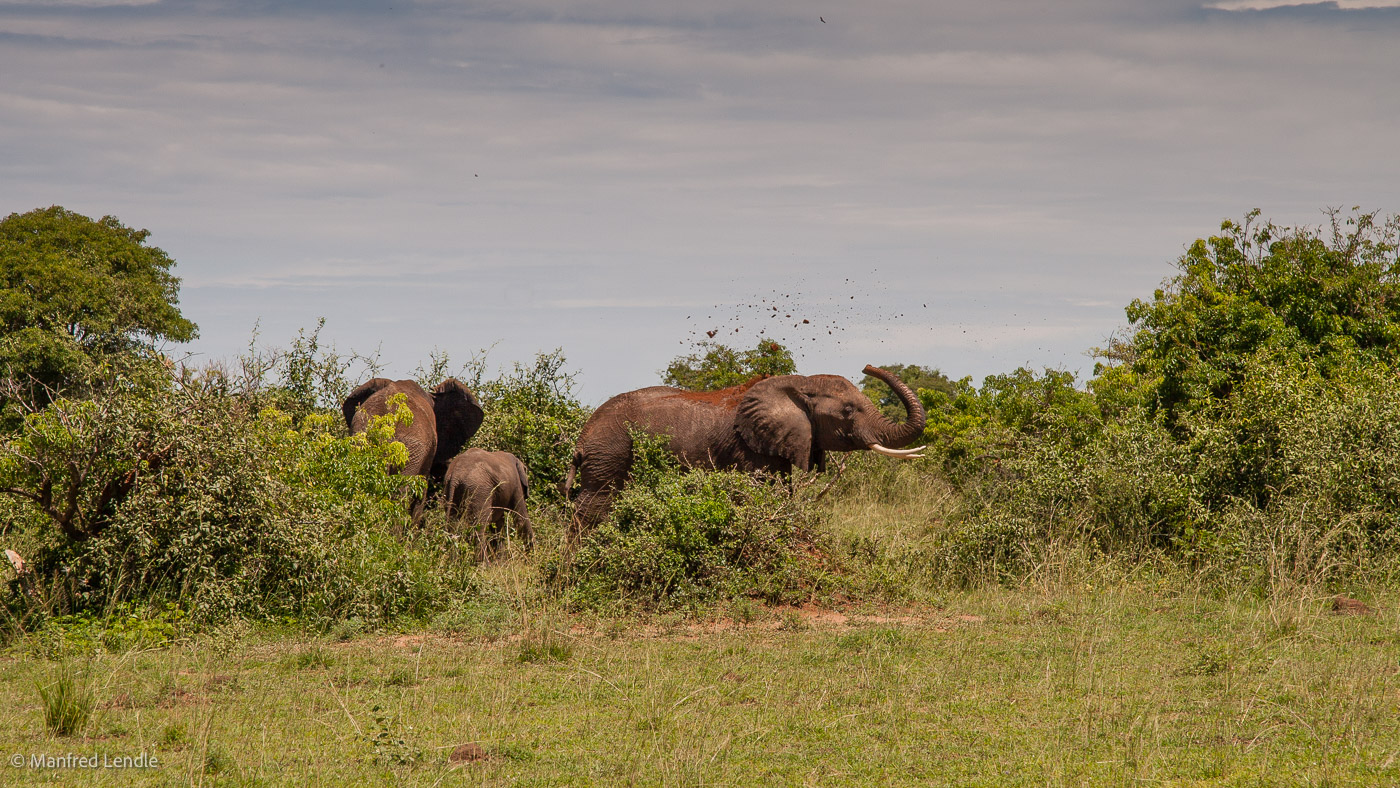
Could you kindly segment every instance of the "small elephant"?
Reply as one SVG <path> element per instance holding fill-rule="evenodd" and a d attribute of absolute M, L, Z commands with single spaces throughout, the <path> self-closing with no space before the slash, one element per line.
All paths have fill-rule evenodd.
<path fill-rule="evenodd" d="M 409 460 L 405 468 L 395 469 L 398 474 L 426 477 L 430 484 L 441 483 L 449 461 L 475 434 L 484 421 L 484 412 L 471 392 L 453 377 L 445 380 L 430 394 L 414 381 L 374 378 L 353 390 L 341 407 L 350 433 L 364 432 L 372 418 L 390 413 L 389 399 L 400 392 L 406 396 L 406 405 L 414 417 L 411 425 L 397 424 L 394 437 L 408 449 Z M 410 507 L 414 522 L 421 522 L 425 498 L 419 497 L 412 501 Z"/>
<path fill-rule="evenodd" d="M 598 407 L 583 427 L 563 489 L 568 492 L 577 476 L 580 486 L 575 529 L 591 527 L 608 514 L 613 498 L 629 476 L 632 458 L 632 429 L 669 437 L 669 448 L 684 467 L 733 469 L 786 476 L 794 469 L 824 471 L 827 453 L 868 450 L 898 458 L 915 458 L 923 447 L 903 449 L 923 434 L 927 416 L 917 396 L 897 376 L 869 365 L 863 371 L 889 385 L 904 404 L 908 417 L 902 423 L 885 418 L 865 394 L 844 377 L 833 375 L 788 375 L 754 379 L 742 385 L 716 391 L 699 392 L 660 386 L 619 394 Z"/>
<path fill-rule="evenodd" d="M 506 533 L 506 512 L 512 513 L 515 528 L 528 550 L 533 544 L 534 532 L 525 507 L 528 494 L 528 473 L 522 462 L 512 453 L 471 448 L 451 460 L 446 473 L 445 512 L 449 522 L 460 522 L 476 530 L 478 558 L 485 559 L 499 550 Z"/>

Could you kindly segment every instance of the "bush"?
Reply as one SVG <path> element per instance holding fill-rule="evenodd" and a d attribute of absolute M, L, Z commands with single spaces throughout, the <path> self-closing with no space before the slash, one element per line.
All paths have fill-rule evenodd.
<path fill-rule="evenodd" d="M 578 400 L 574 392 L 576 373 L 564 371 L 566 360 L 561 350 L 537 355 L 533 366 L 514 365 L 511 371 L 494 380 L 482 382 L 478 373 L 471 385 L 487 415 L 472 444 L 488 450 L 508 451 L 520 459 L 529 471 L 530 497 L 541 502 L 560 503 L 561 496 L 558 488 L 572 462 L 573 447 L 590 413 Z"/>
<path fill-rule="evenodd" d="M 716 390 L 742 384 L 755 377 L 791 374 L 796 371 L 796 364 L 789 349 L 772 340 L 760 340 L 753 350 L 742 351 L 719 343 L 703 341 L 697 344 L 699 352 L 675 358 L 661 376 L 663 384 L 698 391 Z"/>
<path fill-rule="evenodd" d="M 1177 264 L 1181 272 L 1163 285 L 1149 301 L 1135 300 L 1125 310 L 1135 332 L 1120 352 L 1154 390 L 1152 406 L 1163 414 L 1166 424 L 1179 433 L 1183 416 L 1229 394 L 1248 372 L 1249 359 L 1259 352 L 1306 361 L 1325 374 L 1354 355 L 1393 367 L 1400 359 L 1400 280 L 1395 276 L 1400 246 L 1400 220 L 1378 221 L 1375 213 L 1356 214 L 1345 219 L 1332 210 L 1330 238 L 1311 228 L 1281 228 L 1270 223 L 1256 224 L 1257 209 L 1240 222 L 1224 221 L 1220 235 L 1195 241 Z"/>
<path fill-rule="evenodd" d="M 168 381 L 110 388 L 101 401 L 58 400 L 26 418 L 22 431 L 0 446 L 0 486 L 49 526 L 31 535 L 32 567 L 48 594 L 42 614 L 108 610 L 125 601 L 179 604 L 199 624 L 239 615 L 260 618 L 289 615 L 323 621 L 353 616 L 375 621 L 432 613 L 449 592 L 471 590 L 470 576 L 459 568 L 444 534 L 408 534 L 404 495 L 421 481 L 390 475 L 387 470 L 406 450 L 392 439 L 394 420 L 409 417 L 406 407 L 381 419 L 364 435 L 340 437 L 339 419 L 329 414 L 307 416 L 296 429 L 289 416 L 272 408 L 253 414 L 242 399 Z M 13 609 L 28 604 L 13 587 L 9 601 Z"/>
<path fill-rule="evenodd" d="M 635 452 L 631 478 L 616 500 L 610 517 L 585 538 L 562 572 L 571 605 L 599 610 L 615 607 L 660 610 L 699 608 L 724 600 L 753 596 L 774 603 L 797 603 L 829 589 L 831 567 L 810 499 L 793 495 L 782 486 L 736 472 L 683 471 L 669 451 L 666 438 L 637 433 L 633 436 Z"/>

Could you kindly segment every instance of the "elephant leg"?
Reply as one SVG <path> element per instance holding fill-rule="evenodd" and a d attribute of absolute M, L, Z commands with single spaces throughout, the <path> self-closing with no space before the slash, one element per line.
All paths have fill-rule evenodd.
<path fill-rule="evenodd" d="M 585 531 L 590 530 L 605 518 L 611 510 L 613 499 L 630 475 L 631 461 L 631 445 L 629 441 L 622 444 L 596 450 L 584 458 L 580 464 L 579 482 L 581 489 L 577 499 L 572 536 L 578 537 Z"/>
<path fill-rule="evenodd" d="M 573 525 L 574 536 L 578 536 L 590 530 L 605 518 L 611 509 L 615 490 L 608 488 L 594 490 L 586 489 L 579 494 Z"/>
<path fill-rule="evenodd" d="M 505 511 L 499 508 L 493 508 L 492 517 L 492 549 L 494 553 L 499 555 L 503 552 L 508 539 L 508 535 Z"/>
<path fill-rule="evenodd" d="M 495 551 L 493 542 L 492 525 L 490 519 L 480 521 L 476 531 L 476 552 L 478 563 L 488 563 L 494 556 Z"/>
<path fill-rule="evenodd" d="M 526 550 L 532 549 L 534 544 L 534 533 L 532 525 L 527 513 L 524 497 L 517 496 L 512 509 L 515 530 L 519 535 Z"/>

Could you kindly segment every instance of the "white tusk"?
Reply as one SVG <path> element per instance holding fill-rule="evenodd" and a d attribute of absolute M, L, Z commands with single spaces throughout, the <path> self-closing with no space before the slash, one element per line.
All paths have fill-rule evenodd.
<path fill-rule="evenodd" d="M 888 456 L 907 459 L 919 458 L 925 456 L 917 453 L 928 447 L 924 446 L 908 449 L 893 449 L 874 443 L 869 446 L 869 449 Z"/>

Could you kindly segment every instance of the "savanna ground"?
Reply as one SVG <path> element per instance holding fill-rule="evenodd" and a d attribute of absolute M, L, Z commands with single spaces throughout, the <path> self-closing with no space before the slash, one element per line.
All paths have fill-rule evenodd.
<path fill-rule="evenodd" d="M 1110 339 L 1090 380 L 1048 368 L 953 381 L 933 367 L 890 365 L 926 411 L 927 457 L 901 464 L 860 454 L 787 482 L 676 468 L 662 437 L 634 434 L 632 474 L 608 518 L 571 540 L 561 487 L 588 410 L 577 398 L 561 350 L 489 377 L 480 356 L 453 373 L 480 398 L 486 417 L 471 445 L 513 452 L 529 467 L 536 549 L 478 566 L 470 538 L 433 510 L 422 526 L 405 513 L 404 446 L 393 438 L 406 406 L 350 436 L 338 408 L 356 382 L 379 374 L 378 361 L 321 347 L 318 327 L 289 346 L 194 370 L 162 357 L 157 341 L 187 341 L 195 327 L 177 311 L 173 260 L 111 217 L 96 222 L 54 206 L 0 221 L 0 542 L 21 572 L 0 571 L 0 785 L 872 784 L 1257 786 L 1400 785 L 1400 217 L 1330 211 L 1329 228 L 1280 228 L 1249 215 L 1191 244 L 1162 288 L 1126 307 L 1129 329 Z M 709 344 L 667 368 L 666 382 L 702 390 L 796 368 L 788 350 L 766 339 L 750 352 Z M 905 406 L 874 378 L 861 382 L 871 400 L 901 419 Z M 429 390 L 453 370 L 444 351 L 414 374 Z M 143 758 L 155 768 L 103 768 L 104 762 Z"/>
<path fill-rule="evenodd" d="M 1334 611 L 1334 595 L 1318 588 L 1276 586 L 1271 593 L 1226 592 L 1179 569 L 1085 561 L 1070 551 L 1012 586 L 991 584 L 967 591 L 925 590 L 899 602 L 850 602 L 835 598 L 797 607 L 732 602 L 708 614 L 573 614 L 557 609 L 541 589 L 538 559 L 518 557 L 480 570 L 484 593 L 421 626 L 368 633 L 348 624 L 327 632 L 236 623 L 153 648 L 97 648 L 85 656 L 55 662 L 34 639 L 0 658 L 0 755 L 25 757 L 26 767 L 5 766 L 4 784 L 336 785 L 573 784 L 1074 785 L 1385 785 L 1400 782 L 1400 633 L 1395 592 L 1355 590 L 1369 611 Z M 860 531 L 882 550 L 902 550 L 927 535 L 907 525 L 915 500 L 891 504 L 858 494 L 834 505 L 833 530 Z M 89 686 L 98 706 L 82 731 L 57 737 L 46 728 L 39 690 L 65 668 Z M 30 755 L 134 756 L 144 752 L 160 758 L 158 769 L 31 769 Z"/>

